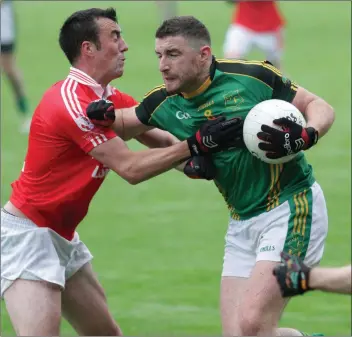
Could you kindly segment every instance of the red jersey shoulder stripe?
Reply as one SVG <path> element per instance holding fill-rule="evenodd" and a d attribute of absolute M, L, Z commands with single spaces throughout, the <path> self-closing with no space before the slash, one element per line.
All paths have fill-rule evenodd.
<path fill-rule="evenodd" d="M 76 91 L 78 84 L 78 82 L 68 77 L 63 83 L 61 89 L 61 96 L 65 105 L 67 111 L 80 129 L 83 131 L 88 132 L 93 130 L 94 126 L 84 113 L 81 105 L 77 96 Z M 103 143 L 109 139 L 103 134 L 95 134 L 90 140 L 95 148 L 98 145 Z"/>

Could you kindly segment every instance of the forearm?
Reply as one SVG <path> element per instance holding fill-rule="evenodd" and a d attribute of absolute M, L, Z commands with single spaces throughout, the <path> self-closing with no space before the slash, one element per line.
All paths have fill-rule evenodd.
<path fill-rule="evenodd" d="M 129 176 L 128 181 L 132 184 L 136 184 L 149 179 L 155 176 L 174 168 L 187 158 L 191 156 L 187 142 L 180 142 L 170 147 L 164 148 L 152 149 L 136 152 L 134 152 L 130 159 L 123 164 L 125 166 L 123 170 L 124 172 L 128 172 Z"/>
<path fill-rule="evenodd" d="M 325 268 L 317 267 L 312 269 L 310 273 L 309 282 L 309 286 L 313 289 L 315 289 L 330 292 L 334 292 L 346 294 L 351 294 L 351 265 L 343 267 L 337 268 Z"/>
<path fill-rule="evenodd" d="M 168 147 L 173 145 L 179 142 L 179 140 L 171 134 L 167 132 L 156 128 L 149 131 L 147 131 L 135 137 L 135 139 L 144 145 L 150 148 L 159 148 Z"/>
<path fill-rule="evenodd" d="M 312 127 L 317 130 L 320 138 L 324 136 L 330 128 L 334 121 L 335 116 L 333 108 L 326 102 L 322 99 L 318 97 L 312 101 L 308 104 L 304 113 L 305 117 L 307 121 L 307 127 Z"/>

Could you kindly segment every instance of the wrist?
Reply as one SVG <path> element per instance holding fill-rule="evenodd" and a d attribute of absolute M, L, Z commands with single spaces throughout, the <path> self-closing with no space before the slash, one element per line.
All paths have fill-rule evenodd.
<path fill-rule="evenodd" d="M 190 157 L 191 155 L 192 157 L 201 155 L 204 151 L 203 150 L 201 147 L 201 143 L 200 145 L 197 138 L 197 134 L 195 134 L 186 139 L 190 153 Z"/>
<path fill-rule="evenodd" d="M 319 138 L 319 134 L 317 130 L 313 127 L 308 127 L 304 129 L 304 133 L 303 137 L 305 141 L 306 144 L 305 149 L 306 150 L 313 146 L 317 143 Z"/>

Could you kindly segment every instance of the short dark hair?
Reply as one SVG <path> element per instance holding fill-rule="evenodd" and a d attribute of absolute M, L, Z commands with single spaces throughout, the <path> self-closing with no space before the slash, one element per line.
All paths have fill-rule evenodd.
<path fill-rule="evenodd" d="M 99 30 L 96 19 L 101 18 L 107 18 L 117 23 L 116 9 L 112 8 L 103 9 L 95 8 L 78 11 L 72 14 L 64 23 L 60 30 L 59 41 L 60 46 L 71 64 L 73 64 L 80 55 L 80 50 L 81 46 L 84 41 L 91 41 L 96 45 L 99 50 L 100 46 L 99 35 Z"/>
<path fill-rule="evenodd" d="M 208 30 L 204 24 L 193 16 L 178 16 L 165 20 L 157 30 L 155 36 L 157 38 L 163 38 L 171 36 L 181 36 L 186 39 L 190 39 L 194 40 L 203 44 L 211 45 L 211 39 L 210 34 Z"/>

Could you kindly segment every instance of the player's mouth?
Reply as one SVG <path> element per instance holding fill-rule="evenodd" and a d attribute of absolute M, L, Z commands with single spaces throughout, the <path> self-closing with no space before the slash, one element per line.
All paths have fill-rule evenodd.
<path fill-rule="evenodd" d="M 176 78 L 174 77 L 164 77 L 164 81 L 167 82 L 171 82 L 176 80 Z"/>

